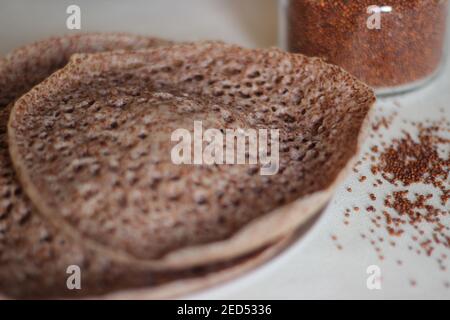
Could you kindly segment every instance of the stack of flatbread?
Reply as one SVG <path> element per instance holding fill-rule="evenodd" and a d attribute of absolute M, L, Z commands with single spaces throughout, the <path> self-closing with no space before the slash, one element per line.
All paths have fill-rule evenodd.
<path fill-rule="evenodd" d="M 49 39 L 18 49 L 0 60 L 0 294 L 6 297 L 21 298 L 165 298 L 187 293 L 234 277 L 273 257 L 289 242 L 295 230 L 323 207 L 354 161 L 367 126 L 367 116 L 376 98 L 369 88 L 341 69 L 317 59 L 283 52 L 277 49 L 247 49 L 219 42 L 177 43 L 153 38 L 124 34 L 84 34 Z M 261 164 L 175 164 L 170 157 L 173 149 L 172 133 L 180 128 L 192 129 L 195 121 L 201 121 L 205 128 L 230 129 L 276 129 L 279 133 L 279 161 L 276 175 L 261 175 Z M 74 281 L 78 271 L 81 278 Z"/>

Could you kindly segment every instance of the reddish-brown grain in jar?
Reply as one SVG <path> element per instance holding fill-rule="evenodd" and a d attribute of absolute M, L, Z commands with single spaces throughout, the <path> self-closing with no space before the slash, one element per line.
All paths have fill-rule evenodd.
<path fill-rule="evenodd" d="M 448 0 L 290 0 L 281 1 L 282 44 L 287 50 L 313 56 L 319 56 L 331 63 L 339 65 L 378 90 L 378 93 L 390 93 L 412 89 L 423 85 L 438 72 L 444 58 L 448 7 Z"/>

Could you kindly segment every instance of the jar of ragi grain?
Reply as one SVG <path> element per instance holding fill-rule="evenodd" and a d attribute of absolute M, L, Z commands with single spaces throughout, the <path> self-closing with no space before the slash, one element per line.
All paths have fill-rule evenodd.
<path fill-rule="evenodd" d="M 376 89 L 378 94 L 393 94 L 418 88 L 427 83 L 437 75 L 442 66 L 446 51 L 446 38 L 448 7 L 448 0 L 280 0 L 280 45 L 286 50 L 305 54 L 309 56 L 319 56 L 329 62 L 340 66 Z"/>

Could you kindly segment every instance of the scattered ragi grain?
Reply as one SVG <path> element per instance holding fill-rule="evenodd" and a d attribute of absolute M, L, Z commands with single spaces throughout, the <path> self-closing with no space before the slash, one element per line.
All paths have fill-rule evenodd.
<path fill-rule="evenodd" d="M 365 214 L 370 220 L 369 232 L 361 233 L 361 238 L 370 242 L 380 260 L 384 260 L 385 256 L 381 248 L 381 243 L 385 240 L 393 247 L 397 246 L 396 240 L 400 238 L 407 240 L 409 251 L 436 260 L 440 271 L 447 271 L 448 253 L 450 249 L 450 146 L 450 123 L 445 116 L 436 121 L 426 120 L 420 123 L 405 121 L 414 127 L 415 134 L 403 130 L 400 138 L 394 139 L 389 144 L 384 142 L 372 146 L 367 153 L 362 156 L 369 160 L 365 163 L 360 161 L 354 166 L 357 172 L 362 165 L 369 165 L 371 173 L 366 179 L 356 178 L 359 184 L 368 184 L 372 187 L 373 181 L 378 186 L 386 183 L 386 188 L 378 189 L 371 188 L 367 195 L 367 201 L 371 203 L 365 210 L 359 210 L 356 204 L 344 211 L 343 223 L 349 226 L 349 214 L 358 215 Z M 380 130 L 379 123 L 383 123 L 383 128 L 388 129 L 393 120 L 392 116 L 382 119 L 378 119 L 372 127 L 375 134 Z M 404 262 L 396 256 L 395 261 L 400 267 Z"/>

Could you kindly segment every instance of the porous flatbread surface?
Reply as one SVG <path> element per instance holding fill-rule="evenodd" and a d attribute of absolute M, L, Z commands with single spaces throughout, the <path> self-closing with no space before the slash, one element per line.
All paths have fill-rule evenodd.
<path fill-rule="evenodd" d="M 48 39 L 16 50 L 0 61 L 0 271 L 0 293 L 15 297 L 84 296 L 88 294 L 99 294 L 120 288 L 151 285 L 157 280 L 146 272 L 115 263 L 92 252 L 60 232 L 38 215 L 28 200 L 16 178 L 9 156 L 6 131 L 9 115 L 12 105 L 7 105 L 17 98 L 24 92 L 65 64 L 73 52 L 94 52 L 112 49 L 144 48 L 163 44 L 162 40 L 126 34 L 84 34 L 80 35 Z M 68 291 L 65 280 L 70 276 L 65 272 L 70 265 L 80 266 L 82 273 L 82 290 Z"/>
<path fill-rule="evenodd" d="M 174 272 L 150 272 L 146 269 L 115 261 L 84 246 L 82 241 L 75 241 L 41 217 L 26 196 L 16 178 L 9 155 L 6 132 L 6 128 L 13 101 L 36 84 L 67 63 L 72 53 L 80 52 L 94 52 L 108 50 L 126 50 L 165 45 L 170 45 L 170 41 L 128 34 L 113 34 L 93 33 L 70 36 L 50 38 L 19 49 L 0 60 L 0 95 L 1 99 L 0 110 L 0 283 L 0 297 L 4 296 L 18 298 L 82 298 L 95 296 L 99 298 L 171 298 L 228 280 L 248 271 L 274 256 L 288 244 L 290 238 L 286 237 L 276 243 L 260 250 L 225 262 Z M 69 266 L 78 266 L 81 272 L 81 290 L 68 290 L 67 283 Z"/>
<path fill-rule="evenodd" d="M 162 45 L 170 44 L 170 41 L 157 38 L 123 33 L 83 33 L 79 34 L 48 38 L 19 48 L 2 58 L 0 58 L 0 107 L 5 105 L 16 99 L 21 95 L 25 93 L 35 85 L 39 83 L 55 71 L 63 67 L 68 61 L 71 55 L 75 53 L 88 53 L 117 50 L 125 50 L 154 47 Z"/>
<path fill-rule="evenodd" d="M 276 49 L 254 50 L 213 42 L 183 44 L 128 53 L 105 53 L 74 56 L 64 69 L 56 73 L 18 100 L 11 115 L 9 126 L 10 149 L 14 165 L 24 188 L 38 209 L 66 233 L 85 242 L 89 247 L 114 259 L 160 268 L 179 268 L 228 259 L 255 249 L 292 230 L 326 203 L 333 189 L 350 165 L 357 151 L 367 121 L 366 117 L 375 100 L 373 93 L 369 88 L 338 67 L 326 64 L 322 60 L 283 52 Z M 174 165 L 170 157 L 174 144 L 170 139 L 171 132 L 179 128 L 192 129 L 195 120 L 202 120 L 205 128 L 225 129 L 229 128 L 278 129 L 280 133 L 280 166 L 278 174 L 265 176 L 259 174 L 259 165 Z"/>

